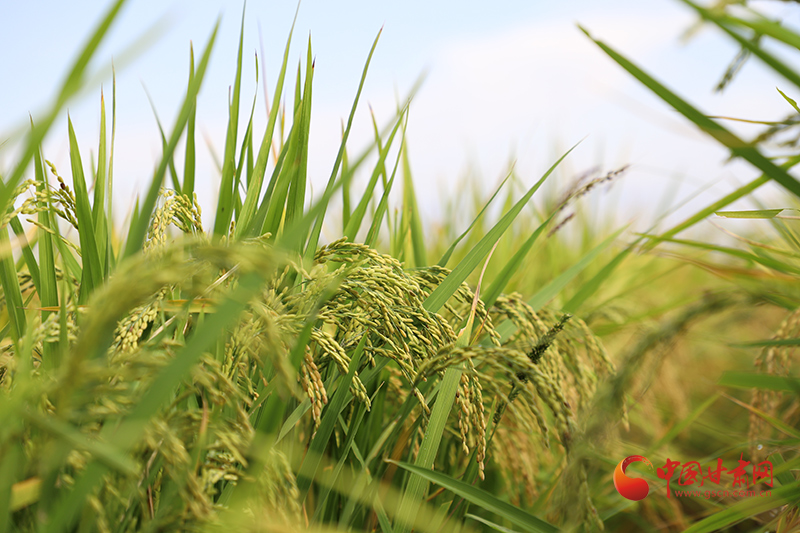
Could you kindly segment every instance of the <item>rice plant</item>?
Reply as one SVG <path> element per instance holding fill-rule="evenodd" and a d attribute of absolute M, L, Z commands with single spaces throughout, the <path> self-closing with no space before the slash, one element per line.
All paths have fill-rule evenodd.
<path fill-rule="evenodd" d="M 765 205 L 756 210 L 725 210 L 730 205 L 773 180 L 788 192 L 786 205 L 795 205 L 800 192 L 800 183 L 790 171 L 798 162 L 796 135 L 797 103 L 778 88 L 787 105 L 787 116 L 779 120 L 748 117 L 712 117 L 704 113 L 604 42 L 593 39 L 600 48 L 640 82 L 701 130 L 729 149 L 731 157 L 745 160 L 761 173 L 748 183 L 669 230 L 646 235 L 649 249 L 675 243 L 684 259 L 708 269 L 729 282 L 727 299 L 735 298 L 734 306 L 771 305 L 782 311 L 783 317 L 770 339 L 753 341 L 735 346 L 758 350 L 755 359 L 755 372 L 728 371 L 721 374 L 719 394 L 725 394 L 732 408 L 746 415 L 750 422 L 746 435 L 738 435 L 716 454 L 723 454 L 732 448 L 747 451 L 755 461 L 768 458 L 775 467 L 776 482 L 771 497 L 732 502 L 722 510 L 706 505 L 707 510 L 695 514 L 682 503 L 674 503 L 671 515 L 679 514 L 686 531 L 754 530 L 793 531 L 800 525 L 797 503 L 800 496 L 800 483 L 796 476 L 798 460 L 797 433 L 800 386 L 793 369 L 798 342 L 797 255 L 798 241 L 792 208 L 771 208 Z M 723 77 L 717 89 L 722 90 L 733 81 L 742 62 L 750 57 L 761 61 L 796 89 L 800 87 L 798 69 L 772 51 L 771 44 L 780 43 L 794 49 L 800 48 L 800 35 L 788 25 L 768 18 L 747 6 L 747 2 L 718 2 L 707 8 L 688 0 L 681 0 L 699 16 L 700 23 L 716 26 L 740 47 L 741 51 Z M 718 217 L 769 220 L 777 236 L 769 242 L 731 233 L 737 243 L 729 246 L 677 238 L 680 233 L 715 213 Z M 764 129 L 749 141 L 736 136 L 724 123 L 733 120 L 744 120 L 762 125 Z M 730 390 L 743 389 L 752 393 L 749 403 L 727 395 Z M 688 250 L 716 253 L 726 259 L 699 259 Z M 691 416 L 697 418 L 717 397 L 701 405 Z M 687 520 L 693 513 L 696 519 Z"/>
<path fill-rule="evenodd" d="M 616 373 L 606 349 L 578 312 L 610 274 L 601 272 L 576 287 L 558 311 L 547 305 L 613 243 L 618 232 L 597 244 L 567 270 L 529 295 L 505 291 L 536 245 L 557 231 L 563 207 L 598 183 L 571 191 L 504 260 L 502 269 L 486 274 L 496 246 L 567 152 L 483 231 L 468 231 L 450 244 L 437 264 L 422 230 L 404 139 L 412 92 L 366 150 L 354 156 L 348 138 L 377 39 L 367 58 L 326 188 L 311 198 L 307 173 L 314 65 L 311 44 L 298 67 L 291 105 L 284 105 L 289 57 L 288 42 L 272 98 L 268 123 L 259 140 L 252 118 L 240 118 L 243 23 L 213 227 L 204 228 L 195 189 L 195 104 L 216 38 L 216 25 L 197 59 L 190 53 L 188 87 L 172 131 L 162 133 L 163 153 L 146 193 L 138 200 L 129 221 L 120 227 L 113 216 L 115 103 L 112 91 L 110 124 L 101 95 L 98 156 L 89 165 L 69 122 L 70 169 L 56 168 L 43 154 L 42 139 L 85 77 L 90 58 L 115 19 L 123 1 L 113 4 L 80 54 L 46 117 L 32 124 L 15 164 L 3 173 L 0 278 L 3 300 L 0 358 L 0 531 L 251 531 L 342 528 L 370 531 L 442 531 L 511 526 L 530 531 L 555 531 L 560 523 L 602 528 L 588 483 L 586 461 L 572 452 L 584 436 L 597 391 Z M 563 471 L 576 478 L 578 490 L 552 505 L 541 486 L 541 472 Z M 404 186 L 398 217 L 391 219 L 390 194 L 398 172 Z M 342 197 L 341 227 L 334 227 L 328 205 L 337 194 Z M 360 198 L 351 184 L 357 172 L 370 177 Z M 342 238 L 321 243 L 322 225 Z M 183 138 L 186 153 L 175 151 Z"/>

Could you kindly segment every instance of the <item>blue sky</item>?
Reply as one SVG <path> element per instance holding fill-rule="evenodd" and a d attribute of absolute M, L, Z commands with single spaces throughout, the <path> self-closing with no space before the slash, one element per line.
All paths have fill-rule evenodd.
<path fill-rule="evenodd" d="M 431 221 L 467 171 L 485 182 L 487 189 L 502 176 L 513 158 L 522 181 L 533 182 L 565 148 L 584 138 L 564 169 L 564 178 L 598 165 L 605 171 L 632 163 L 615 204 L 629 218 L 642 210 L 653 210 L 662 196 L 679 182 L 678 198 L 713 182 L 713 186 L 692 205 L 697 205 L 756 175 L 746 164 L 722 166 L 726 153 L 689 126 L 612 63 L 574 26 L 577 21 L 711 113 L 772 120 L 789 111 L 773 87 L 788 87 L 752 61 L 732 88 L 719 96 L 711 91 L 737 50 L 713 30 L 704 31 L 685 44 L 678 38 L 694 19 L 682 3 L 674 0 L 543 1 L 453 2 L 321 1 L 305 0 L 300 7 L 290 61 L 292 72 L 305 52 L 309 33 L 316 59 L 310 175 L 318 190 L 327 178 L 338 144 L 340 121 L 348 113 L 369 48 L 379 29 L 384 28 L 369 74 L 352 142 L 355 149 L 367 142 L 371 134 L 367 102 L 379 117 L 390 117 L 398 94 L 404 94 L 424 70 L 428 76 L 411 108 L 408 142 L 421 202 Z M 150 94 L 167 129 L 177 113 L 187 79 L 189 40 L 199 54 L 219 14 L 223 22 L 200 98 L 198 125 L 203 203 L 211 206 L 217 178 L 203 139 L 220 152 L 224 141 L 227 91 L 233 80 L 242 6 L 241 2 L 130 0 L 92 65 L 101 73 L 128 45 L 159 20 L 166 22 L 166 31 L 133 62 L 119 66 L 117 74 L 117 202 L 124 206 L 148 182 L 161 146 L 144 87 Z M 3 82 L 0 87 L 0 135 L 4 138 L 49 101 L 70 62 L 108 3 L 96 1 L 7 3 L 0 9 Z M 253 54 L 266 61 L 267 81 L 272 91 L 295 8 L 294 2 L 249 2 L 246 9 L 242 114 L 249 108 L 255 87 Z M 85 154 L 97 146 L 99 84 L 68 106 Z M 48 138 L 46 156 L 68 174 L 65 115 Z M 780 17 L 796 17 L 795 11 L 779 2 L 754 2 Z M 263 96 L 259 85 L 258 124 L 264 123 Z M 111 82 L 106 74 L 103 82 L 108 96 Z M 259 32 L 263 38 L 265 57 L 261 58 Z M 10 163 L 0 158 L 0 170 Z"/>

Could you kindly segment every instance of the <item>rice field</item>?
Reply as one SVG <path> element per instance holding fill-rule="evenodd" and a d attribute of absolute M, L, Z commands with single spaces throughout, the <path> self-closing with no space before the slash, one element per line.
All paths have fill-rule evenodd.
<path fill-rule="evenodd" d="M 411 93 L 387 123 L 374 122 L 374 141 L 366 148 L 350 146 L 349 135 L 380 34 L 364 64 L 325 188 L 311 195 L 308 170 L 314 63 L 310 43 L 296 73 L 290 70 L 289 42 L 280 64 L 265 131 L 255 131 L 242 86 L 241 37 L 212 224 L 205 225 L 197 194 L 197 102 L 218 28 L 187 59 L 190 75 L 173 129 L 161 131 L 163 154 L 146 189 L 122 223 L 114 200 L 115 90 L 99 95 L 99 146 L 87 148 L 68 124 L 69 168 L 57 168 L 44 153 L 43 139 L 83 85 L 88 64 L 125 2 L 117 0 L 104 15 L 52 100 L 50 111 L 33 123 L 2 175 L 0 396 L 0 532 L 283 531 L 620 531 L 800 531 L 800 382 L 794 362 L 800 335 L 797 211 L 800 183 L 790 171 L 799 161 L 796 133 L 800 109 L 789 95 L 800 88 L 800 71 L 765 43 L 800 48 L 800 37 L 791 28 L 723 1 L 707 8 L 683 0 L 702 22 L 724 31 L 751 61 L 762 61 L 786 80 L 786 116 L 762 123 L 756 139 L 739 139 L 720 118 L 711 118 L 607 43 L 594 41 L 610 58 L 692 124 L 752 165 L 752 181 L 672 227 L 656 226 L 642 234 L 589 216 L 587 199 L 621 178 L 626 168 L 608 168 L 570 181 L 561 164 L 577 146 L 560 154 L 542 176 L 509 175 L 490 196 L 466 183 L 441 210 L 449 215 L 435 228 L 424 227 L 417 200 L 423 185 L 414 179 L 405 140 Z M 685 231 L 706 219 L 745 219 L 751 228 L 720 243 Z M 785 203 L 746 211 L 729 207 L 771 180 L 785 188 Z"/>

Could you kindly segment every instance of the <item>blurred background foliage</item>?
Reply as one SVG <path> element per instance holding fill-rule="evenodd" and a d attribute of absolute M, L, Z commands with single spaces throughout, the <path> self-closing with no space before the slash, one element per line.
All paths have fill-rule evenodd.
<path fill-rule="evenodd" d="M 441 223 L 424 229 L 416 202 L 425 188 L 415 180 L 404 137 L 413 89 L 386 125 L 374 121 L 375 142 L 359 153 L 347 141 L 376 42 L 368 56 L 326 188 L 311 196 L 307 177 L 314 66 L 311 42 L 295 71 L 285 50 L 265 132 L 253 132 L 254 101 L 241 86 L 241 38 L 213 225 L 205 229 L 195 192 L 195 103 L 216 37 L 216 28 L 196 58 L 192 50 L 186 95 L 171 130 L 162 129 L 163 156 L 148 189 L 121 226 L 113 215 L 115 94 L 100 97 L 100 143 L 89 158 L 69 124 L 71 169 L 56 169 L 42 151 L 42 138 L 87 77 L 88 62 L 124 3 L 119 0 L 100 22 L 43 119 L 37 120 L 3 177 L 0 281 L 4 300 L 0 354 L 0 531 L 116 531 L 348 529 L 391 532 L 460 530 L 795 531 L 798 527 L 800 382 L 793 362 L 800 327 L 796 209 L 800 185 L 790 171 L 800 159 L 795 141 L 798 106 L 790 95 L 800 87 L 800 74 L 767 43 L 800 48 L 800 34 L 736 1 L 704 7 L 685 1 L 701 23 L 721 29 L 743 48 L 718 87 L 733 83 L 742 60 L 760 60 L 786 79 L 786 117 L 709 117 L 600 40 L 601 49 L 680 114 L 754 167 L 754 180 L 671 228 L 658 223 L 638 234 L 588 205 L 592 198 L 624 183 L 625 168 L 596 169 L 574 176 L 561 165 L 573 146 L 537 181 L 510 171 L 490 198 L 476 180 L 453 192 Z M 668 458 L 702 463 L 771 460 L 775 481 L 769 498 L 667 497 L 665 480 L 644 468 L 652 494 L 639 503 L 622 499 L 610 479 L 617 462 L 638 453 L 660 467 Z M 728 207 L 771 180 L 786 188 L 785 203 L 742 212 Z M 764 129 L 752 139 L 741 139 L 724 126 L 731 120 L 758 121 Z M 683 232 L 709 218 L 726 234 L 686 239 Z M 369 177 L 363 194 L 352 186 L 357 173 Z"/>

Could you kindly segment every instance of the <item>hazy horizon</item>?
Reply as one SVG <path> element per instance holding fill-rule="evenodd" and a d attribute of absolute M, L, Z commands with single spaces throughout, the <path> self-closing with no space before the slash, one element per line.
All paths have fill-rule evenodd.
<path fill-rule="evenodd" d="M 491 10 L 476 2 L 406 3 L 402 6 L 356 1 L 333 4 L 317 1 L 302 2 L 295 28 L 284 94 L 290 103 L 298 61 L 304 62 L 309 34 L 316 60 L 308 177 L 315 192 L 325 185 L 338 147 L 342 121 L 348 114 L 372 40 L 383 29 L 367 79 L 349 146 L 355 153 L 372 139 L 371 107 L 380 121 L 393 115 L 398 95 L 404 95 L 423 71 L 428 74 L 411 107 L 407 138 L 419 199 L 427 221 L 433 222 L 469 172 L 491 190 L 514 160 L 518 177 L 530 184 L 568 147 L 584 139 L 560 171 L 567 177 L 597 166 L 602 173 L 630 164 L 614 203 L 628 219 L 658 204 L 672 188 L 678 199 L 712 183 L 709 190 L 686 208 L 692 210 L 758 173 L 743 162 L 725 166 L 726 152 L 669 109 L 611 61 L 575 26 L 580 24 L 711 114 L 772 121 L 792 111 L 775 90 L 776 85 L 793 96 L 785 83 L 751 60 L 728 90 L 714 95 L 713 89 L 737 51 L 719 32 L 706 28 L 687 43 L 680 43 L 681 34 L 694 23 L 694 14 L 678 1 L 656 0 L 646 3 L 618 0 L 602 4 L 577 0 L 561 3 L 500 2 Z M 189 41 L 198 57 L 220 12 L 224 17 L 198 103 L 198 189 L 203 207 L 213 204 L 218 178 L 207 144 L 221 154 L 227 121 L 226 98 L 234 77 L 242 3 L 173 1 L 166 8 L 152 0 L 130 1 L 94 61 L 94 71 L 107 70 L 113 59 L 157 20 L 170 20 L 162 37 L 132 62 L 117 69 L 117 131 L 115 161 L 115 202 L 128 208 L 131 195 L 147 186 L 162 146 L 145 89 L 150 93 L 162 124 L 169 132 L 187 83 Z M 8 83 L 0 85 L 0 133 L 26 124 L 28 112 L 39 113 L 50 99 L 86 36 L 102 14 L 96 2 L 75 2 L 68 6 L 48 1 L 41 5 L 16 4 L 5 8 L 6 31 L 0 34 L 0 46 L 15 52 L 4 54 Z M 241 115 L 249 113 L 257 87 L 256 130 L 259 139 L 266 120 L 261 79 L 256 88 L 254 54 L 265 62 L 270 99 L 296 4 L 269 5 L 252 2 L 246 5 Z M 88 168 L 88 154 L 97 150 L 100 85 L 96 85 L 68 106 Z M 65 110 L 48 136 L 46 157 L 56 163 L 62 175 L 69 176 Z M 788 7 L 759 3 L 778 16 L 797 17 Z M 108 76 L 103 81 L 109 115 L 111 84 Z M 755 130 L 728 121 L 727 126 L 744 134 Z M 6 154 L 0 168 L 10 165 Z"/>

